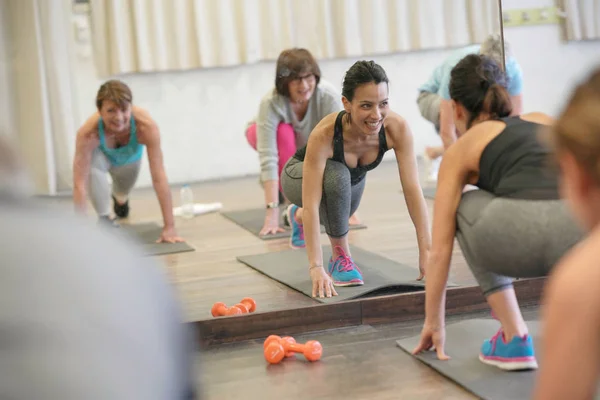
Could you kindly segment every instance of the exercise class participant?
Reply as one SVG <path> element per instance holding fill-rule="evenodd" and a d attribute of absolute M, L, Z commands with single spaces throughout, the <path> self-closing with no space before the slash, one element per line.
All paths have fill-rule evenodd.
<path fill-rule="evenodd" d="M 574 216 L 588 235 L 578 246 L 563 257 L 549 278 L 543 301 L 542 314 L 542 349 L 543 357 L 536 383 L 533 398 L 537 400 L 572 399 L 595 399 L 600 368 L 600 293 L 597 286 L 600 281 L 600 269 L 598 263 L 600 248 L 600 116 L 600 67 L 589 75 L 588 79 L 577 87 L 553 128 L 551 137 L 561 175 L 561 192 Z"/>
<path fill-rule="evenodd" d="M 468 55 L 460 61 L 451 73 L 450 94 L 453 104 L 456 127 L 462 136 L 445 153 L 441 166 L 437 188 L 438 198 L 445 201 L 435 201 L 432 236 L 433 243 L 426 267 L 426 317 L 419 345 L 414 349 L 415 354 L 435 346 L 439 359 L 447 359 L 444 348 L 445 322 L 445 292 L 455 235 L 470 268 L 501 327 L 493 337 L 483 343 L 479 357 L 482 362 L 511 370 L 537 367 L 533 344 L 520 311 L 512 284 L 512 277 L 544 277 L 560 257 L 582 237 L 563 200 L 559 199 L 557 177 L 547 165 L 549 149 L 540 142 L 538 136 L 540 129 L 553 122 L 550 117 L 539 112 L 510 117 L 512 108 L 505 75 L 498 64 L 490 58 L 482 55 Z M 466 184 L 476 185 L 479 189 L 462 193 Z"/>
<path fill-rule="evenodd" d="M 0 274 L 0 319 L 2 326 L 2 356 L 0 360 L 2 375 L 2 398 L 59 400 L 74 399 L 166 399 L 189 400 L 202 397 L 204 392 L 197 357 L 203 357 L 197 351 L 195 329 L 185 321 L 182 308 L 164 273 L 164 268 L 152 257 L 145 257 L 136 243 L 127 237 L 119 238 L 103 229 L 96 229 L 85 219 L 44 202 L 36 202 L 27 188 L 32 187 L 21 159 L 0 133 L 0 250 L 3 259 Z"/>
<path fill-rule="evenodd" d="M 110 202 L 111 194 L 107 173 L 111 176 L 113 181 L 112 190 L 113 210 L 118 218 L 126 218 L 129 213 L 129 201 L 128 197 L 138 178 L 144 147 L 146 147 L 153 185 L 162 211 L 164 226 L 159 241 L 172 243 L 184 241 L 176 233 L 174 222 L 171 193 L 164 167 L 158 126 L 146 111 L 132 104 L 132 94 L 130 88 L 123 82 L 116 80 L 110 80 L 101 85 L 97 94 L 96 105 L 98 110 L 89 118 L 77 132 L 76 146 L 73 169 L 74 173 L 74 202 L 77 210 L 85 213 L 88 187 L 93 206 L 101 221 L 117 226 L 110 216 Z"/>
<path fill-rule="evenodd" d="M 420 87 L 417 102 L 422 116 L 433 124 L 443 142 L 443 146 L 431 147 L 426 148 L 426 154 L 429 159 L 437 159 L 457 138 L 456 127 L 452 118 L 453 111 L 449 91 L 450 75 L 453 68 L 464 56 L 471 54 L 481 54 L 491 57 L 500 65 L 504 64 L 502 37 L 498 33 L 488 37 L 481 45 L 477 44 L 465 47 L 453 52 L 442 64 L 435 68 L 428 81 Z M 522 97 L 523 81 L 521 68 L 515 58 L 511 56 L 509 46 L 505 42 L 506 73 L 508 80 L 508 89 L 512 106 L 512 115 L 519 115 L 522 111 Z"/>
<path fill-rule="evenodd" d="M 403 118 L 389 109 L 388 100 L 388 78 L 383 68 L 372 61 L 357 61 L 346 73 L 342 91 L 344 110 L 332 114 L 324 118 L 310 135 L 307 146 L 299 149 L 286 165 L 282 177 L 282 185 L 285 195 L 292 203 L 288 208 L 288 215 L 292 228 L 291 247 L 307 247 L 309 270 L 313 285 L 312 295 L 318 297 L 337 295 L 334 286 L 363 285 L 362 274 L 352 259 L 348 244 L 348 217 L 353 214 L 359 205 L 364 190 L 367 172 L 378 166 L 389 149 L 394 149 L 405 199 L 417 233 L 420 271 L 426 260 L 430 242 L 427 208 L 419 182 L 416 161 L 413 148 L 413 137 L 408 125 Z M 324 270 L 320 239 L 320 224 L 324 225 L 332 246 L 332 257 Z"/>
<path fill-rule="evenodd" d="M 322 118 L 342 109 L 341 97 L 338 91 L 328 82 L 322 79 L 319 65 L 308 50 L 300 48 L 285 49 L 279 56 L 276 67 L 275 88 L 270 90 L 261 100 L 256 121 L 252 122 L 245 133 L 248 143 L 258 151 L 260 163 L 260 178 L 263 185 L 266 207 L 265 221 L 259 235 L 275 234 L 284 231 L 279 225 L 279 203 L 284 200 L 280 194 L 280 177 L 284 166 L 297 149 L 306 145 L 310 133 Z"/>

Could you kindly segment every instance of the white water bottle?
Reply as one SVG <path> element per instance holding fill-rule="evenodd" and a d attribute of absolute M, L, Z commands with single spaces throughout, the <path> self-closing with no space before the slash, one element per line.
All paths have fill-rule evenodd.
<path fill-rule="evenodd" d="M 188 184 L 184 184 L 180 192 L 181 201 L 182 217 L 188 219 L 194 218 L 194 201 L 193 194 L 192 190 Z"/>

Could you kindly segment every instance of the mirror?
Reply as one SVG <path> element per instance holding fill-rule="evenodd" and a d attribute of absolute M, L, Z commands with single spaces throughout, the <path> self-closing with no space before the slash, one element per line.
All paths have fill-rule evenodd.
<path fill-rule="evenodd" d="M 189 319 L 195 321 L 212 321 L 219 318 L 210 315 L 214 303 L 223 302 L 220 313 L 250 297 L 256 302 L 255 314 L 265 313 L 275 319 L 273 312 L 311 308 L 320 305 L 335 306 L 342 311 L 344 302 L 354 304 L 362 299 L 375 299 L 384 295 L 422 292 L 422 282 L 417 282 L 419 260 L 418 247 L 414 229 L 400 187 L 394 155 L 388 153 L 383 163 L 367 174 L 366 187 L 356 217 L 362 225 L 350 230 L 348 236 L 353 257 L 363 263 L 364 285 L 360 287 L 337 287 L 339 298 L 321 300 L 310 298 L 310 285 L 306 250 L 290 250 L 289 227 L 281 238 L 265 240 L 256 235 L 263 227 L 266 212 L 264 190 L 256 177 L 193 185 L 194 194 L 208 203 L 223 202 L 223 209 L 216 213 L 182 221 L 180 227 L 181 234 L 192 239 L 198 246 L 195 252 L 165 257 L 189 313 Z M 384 67 L 390 80 L 390 107 L 406 118 L 413 130 L 416 154 L 422 154 L 429 145 L 441 144 L 435 124 L 425 118 L 416 103 L 419 90 L 445 61 L 472 44 L 467 37 L 477 31 L 480 43 L 489 33 L 502 33 L 501 2 L 488 0 L 467 2 L 468 15 L 463 17 L 463 22 L 477 22 L 470 31 L 461 31 L 467 38 L 463 43 L 441 48 L 430 48 L 396 52 L 392 54 L 359 56 L 348 58 L 323 58 L 318 61 L 322 77 L 340 89 L 344 72 L 358 59 L 373 59 Z M 459 249 L 455 249 L 450 280 L 459 287 L 468 287 L 476 284 Z M 261 96 L 269 91 L 274 80 L 275 62 L 255 67 L 268 76 L 269 83 L 257 94 L 251 114 L 257 114 Z M 320 236 L 326 266 L 331 247 L 325 233 Z M 286 207 L 277 210 L 282 228 L 286 217 Z M 429 217 L 433 211 L 433 199 L 427 199 Z M 435 185 L 425 179 L 426 188 L 434 191 Z M 449 17 L 440 11 L 439 19 L 448 21 Z M 310 311 L 313 316 L 319 313 L 316 308 Z M 295 82 L 310 86 L 310 82 Z M 476 13 L 487 13 L 478 18 Z"/>

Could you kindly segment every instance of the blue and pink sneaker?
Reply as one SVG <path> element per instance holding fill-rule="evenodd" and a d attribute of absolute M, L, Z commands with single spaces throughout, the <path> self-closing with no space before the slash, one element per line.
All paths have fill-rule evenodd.
<path fill-rule="evenodd" d="M 292 232 L 290 238 L 290 247 L 294 249 L 299 249 L 305 247 L 305 240 L 304 235 L 303 224 L 298 223 L 295 217 L 297 212 L 299 208 L 298 205 L 290 204 L 287 209 L 287 216 Z"/>
<path fill-rule="evenodd" d="M 337 246 L 334 250 L 339 254 L 335 259 L 331 256 L 328 265 L 328 272 L 332 279 L 335 286 L 354 286 L 363 285 L 364 283 L 361 271 L 351 258 L 344 251 L 341 247 Z"/>
<path fill-rule="evenodd" d="M 538 365 L 535 356 L 533 342 L 531 336 L 527 335 L 520 337 L 515 336 L 510 342 L 506 342 L 502 329 L 500 329 L 491 339 L 485 340 L 481 348 L 479 358 L 483 363 L 495 366 L 504 370 L 520 370 L 537 369 Z"/>

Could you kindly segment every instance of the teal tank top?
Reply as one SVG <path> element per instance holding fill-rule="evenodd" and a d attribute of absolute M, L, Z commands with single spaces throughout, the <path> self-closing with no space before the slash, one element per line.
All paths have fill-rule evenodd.
<path fill-rule="evenodd" d="M 104 125 L 101 117 L 99 120 L 99 133 L 100 149 L 108 158 L 112 165 L 116 166 L 120 166 L 133 163 L 139 161 L 142 157 L 144 145 L 138 143 L 137 138 L 135 121 L 132 115 L 130 126 L 130 139 L 128 144 L 119 148 L 106 148 Z"/>

